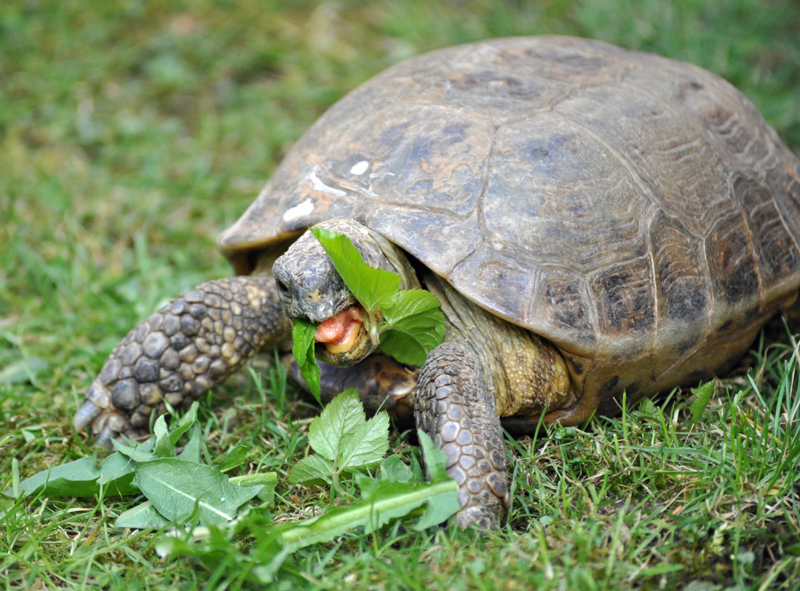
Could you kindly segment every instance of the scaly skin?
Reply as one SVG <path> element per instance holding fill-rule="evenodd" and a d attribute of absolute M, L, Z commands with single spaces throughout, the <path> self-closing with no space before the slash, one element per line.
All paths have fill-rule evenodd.
<path fill-rule="evenodd" d="M 445 342 L 431 352 L 422 369 L 414 395 L 416 400 L 415 415 L 418 427 L 432 437 L 434 444 L 447 455 L 446 471 L 448 475 L 455 479 L 459 486 L 458 498 L 461 508 L 455 517 L 456 523 L 463 528 L 474 526 L 485 529 L 497 529 L 509 506 L 503 434 L 494 399 L 488 392 L 480 363 L 467 345 L 456 342 Z"/>
<path fill-rule="evenodd" d="M 175 407 L 185 407 L 228 377 L 263 347 L 271 347 L 288 340 L 291 335 L 291 325 L 283 313 L 272 277 L 267 274 L 209 281 L 184 294 L 156 312 L 130 332 L 115 348 L 85 395 L 84 402 L 73 421 L 75 428 L 81 430 L 91 424 L 91 430 L 101 446 L 110 447 L 112 439 L 123 433 L 134 438 L 146 435 L 153 414 L 160 415 L 166 412 L 165 402 Z"/>

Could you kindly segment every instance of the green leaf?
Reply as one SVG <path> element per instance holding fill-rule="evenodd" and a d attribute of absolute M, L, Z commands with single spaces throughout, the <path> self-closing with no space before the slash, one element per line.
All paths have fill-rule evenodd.
<path fill-rule="evenodd" d="M 140 462 L 152 460 L 156 457 L 153 453 L 154 440 L 152 437 L 143 443 L 136 442 L 132 445 L 128 445 L 120 442 L 115 439 L 112 439 L 112 443 L 116 450 L 136 462 Z"/>
<path fill-rule="evenodd" d="M 306 381 L 311 392 L 317 401 L 321 404 L 320 371 L 315 359 L 314 348 L 317 325 L 313 324 L 301 319 L 295 318 L 293 321 L 293 354 L 298 364 L 301 374 Z"/>
<path fill-rule="evenodd" d="M 97 466 L 97 457 L 96 453 L 91 456 L 83 458 L 44 470 L 20 482 L 18 488 L 20 495 L 28 496 L 40 493 L 51 496 L 92 497 L 98 492 L 97 481 L 101 473 Z M 9 496 L 14 496 L 10 490 L 3 493 Z"/>
<path fill-rule="evenodd" d="M 293 484 L 302 483 L 308 485 L 331 484 L 334 470 L 333 462 L 318 454 L 314 454 L 301 459 L 293 466 L 288 476 L 288 480 L 289 484 Z"/>
<path fill-rule="evenodd" d="M 192 425 L 196 423 L 197 417 L 198 402 L 194 401 L 187 412 L 182 415 L 175 423 L 172 430 L 168 431 L 166 425 L 166 420 L 164 415 L 157 418 L 153 431 L 156 439 L 154 452 L 157 457 L 175 457 L 175 448 L 182 435 L 188 431 Z"/>
<path fill-rule="evenodd" d="M 335 268 L 355 297 L 366 310 L 370 311 L 389 304 L 394 293 L 399 289 L 401 282 L 400 276 L 385 270 L 371 267 L 365 263 L 361 255 L 346 235 L 319 228 L 311 228 L 311 232 L 319 241 L 325 250 Z"/>
<path fill-rule="evenodd" d="M 114 524 L 115 528 L 144 529 L 156 529 L 161 528 L 169 524 L 169 521 L 162 516 L 155 508 L 150 501 L 146 501 L 119 515 Z"/>
<path fill-rule="evenodd" d="M 432 293 L 422 290 L 409 290 L 396 294 L 391 307 L 384 311 L 386 321 L 378 327 L 382 330 L 380 348 L 403 364 L 419 366 L 423 365 L 429 353 L 441 343 L 444 334 L 445 318 L 441 311 L 438 299 Z"/>
<path fill-rule="evenodd" d="M 441 343 L 443 336 L 443 322 L 440 328 L 435 324 L 420 316 L 414 316 L 400 322 L 392 328 L 385 331 L 381 335 L 380 349 L 401 363 L 414 366 L 423 366 L 429 353 Z"/>
<path fill-rule="evenodd" d="M 234 468 L 239 466 L 245 462 L 249 453 L 250 453 L 251 449 L 250 447 L 242 445 L 236 445 L 229 450 L 223 459 L 219 467 L 220 472 L 226 472 Z"/>
<path fill-rule="evenodd" d="M 192 426 L 189 433 L 190 438 L 183 450 L 177 457 L 179 459 L 195 463 L 201 463 L 201 451 L 203 446 L 202 435 L 202 431 L 199 423 L 195 422 Z"/>
<path fill-rule="evenodd" d="M 293 484 L 301 482 L 306 484 L 337 483 L 339 474 L 350 471 L 361 470 L 377 465 L 385 454 L 388 448 L 389 417 L 384 411 L 367 421 L 357 390 L 351 388 L 335 397 L 309 426 L 309 443 L 316 454 L 302 459 L 291 470 L 288 481 Z"/>
<path fill-rule="evenodd" d="M 343 437 L 354 432 L 366 423 L 366 416 L 361 402 L 357 392 L 353 387 L 336 396 L 322 411 L 319 417 L 315 418 L 309 428 L 309 443 L 314 451 L 332 462 L 338 462 Z"/>
<path fill-rule="evenodd" d="M 383 309 L 384 317 L 387 324 L 392 325 L 399 321 L 409 317 L 431 311 L 436 309 L 441 315 L 440 304 L 437 298 L 431 293 L 427 291 L 419 289 L 400 291 L 394 294 L 390 305 Z M 442 324 L 444 319 L 442 314 Z"/>
<path fill-rule="evenodd" d="M 428 479 L 431 482 L 436 482 L 449 478 L 446 473 L 447 456 L 435 446 L 428 434 L 418 428 L 418 437 L 422 451 Z"/>
<path fill-rule="evenodd" d="M 454 480 L 446 478 L 432 483 L 402 483 L 387 481 L 379 482 L 377 486 L 360 486 L 366 493 L 362 501 L 345 507 L 337 507 L 330 509 L 321 517 L 296 524 L 287 524 L 276 528 L 281 532 L 283 543 L 291 546 L 295 549 L 315 543 L 328 542 L 356 527 L 361 527 L 368 533 L 396 518 L 402 517 L 423 506 L 427 506 L 426 510 L 415 529 L 421 529 L 418 524 L 422 521 L 426 527 L 442 522 L 459 509 L 457 496 L 458 486 Z M 368 481 L 373 480 L 363 476 L 357 476 L 357 481 Z"/>
<path fill-rule="evenodd" d="M 263 501 L 270 506 L 274 504 L 274 492 L 278 482 L 277 472 L 267 472 L 265 473 L 258 473 L 229 478 L 230 483 L 245 487 L 257 487 L 259 499 Z"/>
<path fill-rule="evenodd" d="M 376 321 L 376 310 L 380 309 L 385 321 L 378 325 L 380 348 L 403 364 L 419 366 L 423 365 L 429 353 L 441 343 L 444 333 L 445 319 L 436 296 L 424 290 L 398 291 L 402 282 L 399 275 L 367 265 L 358 251 L 347 236 L 319 228 L 312 228 L 311 232 L 316 236 L 347 286 L 366 311 L 371 323 Z M 316 326 L 295 318 L 293 329 L 294 346 L 293 352 L 301 372 L 312 392 L 319 402 L 319 370 L 314 359 L 314 337 Z"/>
<path fill-rule="evenodd" d="M 396 482 L 409 482 L 412 478 L 412 473 L 410 468 L 403 462 L 402 457 L 398 454 L 394 454 L 384 459 L 380 467 L 380 472 L 382 480 L 388 480 Z"/>
<path fill-rule="evenodd" d="M 690 425 L 695 425 L 700 421 L 703 412 L 709 403 L 714 393 L 716 384 L 713 380 L 691 390 L 696 398 L 689 407 L 692 413 L 692 417 L 690 421 Z"/>
<path fill-rule="evenodd" d="M 153 427 L 153 435 L 155 438 L 154 455 L 157 457 L 175 457 L 175 452 L 173 444 L 172 446 L 168 436 L 169 432 L 167 427 L 165 415 L 161 415 L 156 420 Z"/>
<path fill-rule="evenodd" d="M 187 520 L 198 507 L 201 522 L 207 524 L 222 524 L 233 519 L 236 515 L 238 508 L 257 494 L 258 490 L 231 484 L 226 476 L 213 467 L 172 458 L 163 458 L 137 464 L 134 482 L 151 502 L 161 515 L 171 521 L 181 523 Z"/>
<path fill-rule="evenodd" d="M 431 482 L 397 482 L 390 479 L 378 480 L 361 475 L 355 476 L 362 493 L 362 500 L 344 507 L 330 507 L 324 515 L 296 523 L 268 526 L 258 511 L 253 511 L 227 528 L 220 530 L 210 528 L 210 538 L 191 545 L 179 538 L 171 538 L 160 541 L 156 548 L 160 556 L 175 555 L 197 558 L 208 570 L 214 570 L 224 562 L 231 565 L 232 572 L 240 573 L 244 577 L 253 576 L 263 584 L 272 580 L 287 557 L 297 549 L 313 544 L 329 542 L 355 528 L 360 528 L 369 533 L 392 520 L 413 514 L 421 516 L 413 527 L 418 530 L 443 522 L 459 510 L 457 483 L 445 474 L 446 456 L 436 449 L 428 436 L 419 432 L 426 464 L 430 466 Z M 247 554 L 241 553 L 231 540 L 244 536 L 255 538 L 255 543 Z M 401 459 L 397 456 L 391 456 L 397 459 L 388 461 L 387 470 L 395 472 L 398 467 L 391 468 Z M 319 454 L 302 460 L 327 461 Z M 340 414 L 346 419 L 352 415 L 346 412 Z M 405 476 L 416 471 L 406 469 Z"/>
<path fill-rule="evenodd" d="M 380 411 L 352 434 L 348 434 L 342 439 L 340 455 L 338 463 L 340 471 L 365 469 L 379 464 L 388 450 L 389 444 L 388 438 L 389 424 L 389 415 L 384 411 Z"/>
<path fill-rule="evenodd" d="M 422 517 L 416 523 L 414 529 L 419 531 L 443 522 L 460 509 L 460 504 L 458 500 L 458 487 L 456 482 L 446 474 L 447 456 L 435 446 L 429 436 L 419 428 L 418 435 L 421 446 L 430 484 L 437 485 L 452 483 L 453 487 L 449 492 L 428 500 L 426 510 Z"/>
<path fill-rule="evenodd" d="M 132 482 L 134 477 L 135 463 L 132 459 L 119 452 L 115 452 L 99 463 L 100 475 L 97 482 L 99 488 L 101 486 L 105 487 L 106 494 L 116 494 L 120 496 L 128 494 L 134 494 L 140 491 Z"/>

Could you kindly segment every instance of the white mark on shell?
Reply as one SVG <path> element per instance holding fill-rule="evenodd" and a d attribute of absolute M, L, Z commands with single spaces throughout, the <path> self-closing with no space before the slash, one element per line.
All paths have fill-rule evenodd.
<path fill-rule="evenodd" d="M 283 221 L 286 222 L 293 220 L 300 217 L 309 215 L 314 210 L 314 203 L 309 197 L 302 202 L 295 206 L 285 211 L 282 217 Z"/>
<path fill-rule="evenodd" d="M 354 175 L 360 175 L 364 174 L 367 170 L 369 166 L 369 162 L 364 160 L 357 163 L 350 168 L 350 173 Z"/>
<path fill-rule="evenodd" d="M 322 182 L 317 176 L 315 171 L 313 171 L 309 174 L 308 178 L 312 183 L 314 190 L 326 193 L 337 196 L 346 196 L 347 194 L 345 191 L 331 187 Z"/>

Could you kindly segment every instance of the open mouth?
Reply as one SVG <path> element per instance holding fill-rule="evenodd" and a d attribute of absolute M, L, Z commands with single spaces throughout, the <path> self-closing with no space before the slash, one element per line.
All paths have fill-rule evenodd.
<path fill-rule="evenodd" d="M 323 344 L 329 353 L 336 355 L 348 352 L 355 346 L 363 323 L 363 315 L 358 306 L 354 305 L 319 324 L 315 337 L 315 341 Z"/>

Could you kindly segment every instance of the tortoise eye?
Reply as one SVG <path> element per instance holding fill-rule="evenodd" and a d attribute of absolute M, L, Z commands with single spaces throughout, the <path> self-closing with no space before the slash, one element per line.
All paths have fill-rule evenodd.
<path fill-rule="evenodd" d="M 291 291 L 289 287 L 282 281 L 276 278 L 276 284 L 279 294 L 282 298 L 286 298 L 291 299 Z"/>

